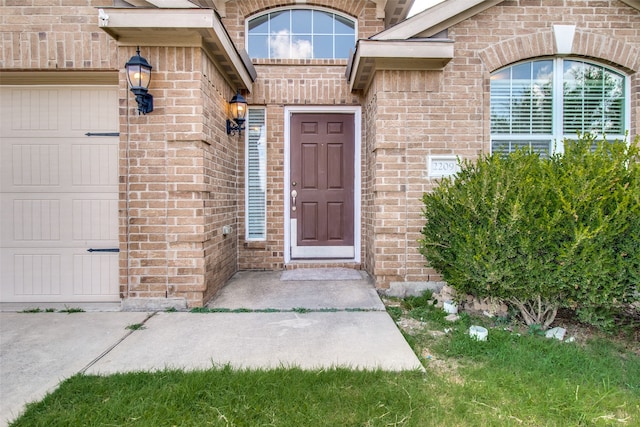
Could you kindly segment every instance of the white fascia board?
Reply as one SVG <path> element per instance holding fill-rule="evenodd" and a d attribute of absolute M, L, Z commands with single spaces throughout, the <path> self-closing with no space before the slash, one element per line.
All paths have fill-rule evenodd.
<path fill-rule="evenodd" d="M 394 26 L 371 37 L 371 39 L 378 40 L 390 40 L 409 39 L 416 36 L 425 37 L 429 37 L 455 24 L 471 17 L 503 1 L 504 0 L 446 0 L 430 8 L 425 10 L 406 20 Z"/>
<path fill-rule="evenodd" d="M 432 40 L 410 41 L 400 40 L 388 41 L 366 40 L 361 40 L 359 44 L 360 57 L 379 58 L 411 58 L 420 59 L 443 58 L 453 58 L 453 42 L 449 40 L 437 40 Z"/>
<path fill-rule="evenodd" d="M 217 52 L 221 52 L 225 62 L 229 63 L 236 78 L 231 80 L 241 81 L 245 88 L 251 90 L 253 79 L 249 68 L 254 67 L 250 63 L 246 64 L 230 39 L 215 11 L 211 9 L 149 9 L 127 8 L 103 8 L 99 15 L 107 18 L 99 18 L 99 27 L 109 34 L 121 44 L 137 45 L 142 44 L 161 46 L 203 46 L 207 51 L 207 45 L 211 46 L 209 54 L 215 58 Z"/>
<path fill-rule="evenodd" d="M 454 51 L 454 44 L 452 40 L 432 39 L 414 40 L 409 41 L 401 40 L 390 41 L 374 40 L 359 40 L 356 50 L 347 73 L 351 91 L 366 89 L 370 83 L 376 71 L 381 70 L 441 70 L 453 59 Z"/>
<path fill-rule="evenodd" d="M 114 34 L 117 38 L 128 35 L 131 32 L 152 31 L 156 29 L 172 29 L 178 31 L 182 30 L 185 31 L 212 28 L 217 18 L 212 10 L 204 9 L 153 9 L 131 8 L 103 8 L 108 18 L 105 20 L 99 20 L 99 26 L 110 34 Z"/>

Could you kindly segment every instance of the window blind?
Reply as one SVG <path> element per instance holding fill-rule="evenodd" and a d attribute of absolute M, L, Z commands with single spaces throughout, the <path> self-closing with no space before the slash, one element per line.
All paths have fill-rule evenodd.
<path fill-rule="evenodd" d="M 262 240 L 266 239 L 266 133 L 265 110 L 261 108 L 249 108 L 248 115 L 246 146 L 246 240 Z"/>
<path fill-rule="evenodd" d="M 623 88 L 624 81 L 623 77 L 594 64 L 590 64 L 579 61 L 564 61 L 563 93 L 564 103 L 563 108 L 563 133 L 573 135 L 577 132 L 587 132 L 601 134 L 624 134 L 624 93 Z"/>
<path fill-rule="evenodd" d="M 491 152 L 507 153 L 519 148 L 526 148 L 544 155 L 551 153 L 556 149 L 561 150 L 564 138 L 575 138 L 577 133 L 606 134 L 609 139 L 624 139 L 627 118 L 625 109 L 629 102 L 625 97 L 625 85 L 626 79 L 623 75 L 603 66 L 576 59 L 557 58 L 529 61 L 507 67 L 492 73 L 490 86 L 491 116 Z"/>

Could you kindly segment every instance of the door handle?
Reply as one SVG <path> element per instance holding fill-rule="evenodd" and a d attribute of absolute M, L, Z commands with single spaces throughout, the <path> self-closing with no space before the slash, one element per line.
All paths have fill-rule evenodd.
<path fill-rule="evenodd" d="M 292 203 L 292 210 L 294 211 L 297 209 L 295 205 L 296 205 L 297 190 L 293 190 L 291 191 Z"/>

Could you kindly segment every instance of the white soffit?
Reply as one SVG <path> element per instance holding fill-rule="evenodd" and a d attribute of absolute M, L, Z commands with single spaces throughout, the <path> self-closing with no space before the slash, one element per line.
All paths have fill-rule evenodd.
<path fill-rule="evenodd" d="M 446 0 L 421 12 L 406 20 L 370 38 L 377 40 L 402 40 L 417 37 L 430 37 L 491 7 L 502 2 L 504 0 Z"/>
<path fill-rule="evenodd" d="M 178 46 L 201 46 L 212 57 L 222 73 L 232 86 L 236 88 L 247 88 L 250 92 L 255 76 L 255 70 L 250 61 L 239 53 L 230 39 L 215 11 L 211 9 L 160 9 L 124 8 L 105 8 L 99 10 L 99 27 L 123 45 Z"/>
<path fill-rule="evenodd" d="M 453 57 L 454 45 L 451 40 L 432 39 L 431 40 L 395 41 L 359 40 L 357 47 L 348 71 L 349 84 L 352 91 L 367 88 L 376 71 L 381 70 L 442 70 Z"/>
<path fill-rule="evenodd" d="M 159 8 L 197 8 L 197 5 L 188 0 L 145 0 L 149 3 Z"/>
<path fill-rule="evenodd" d="M 634 8 L 640 10 L 640 0 L 621 0 L 621 1 Z"/>

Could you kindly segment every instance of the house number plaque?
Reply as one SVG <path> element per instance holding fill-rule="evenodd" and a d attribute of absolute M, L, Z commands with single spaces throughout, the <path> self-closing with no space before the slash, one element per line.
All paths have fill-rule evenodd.
<path fill-rule="evenodd" d="M 458 158 L 455 156 L 429 156 L 428 161 L 428 177 L 441 177 L 450 176 L 456 174 L 460 169 L 458 162 Z"/>

